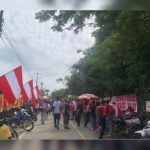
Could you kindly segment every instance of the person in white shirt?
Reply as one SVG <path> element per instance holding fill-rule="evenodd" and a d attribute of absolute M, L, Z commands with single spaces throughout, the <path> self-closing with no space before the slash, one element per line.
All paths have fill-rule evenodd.
<path fill-rule="evenodd" d="M 54 124 L 55 128 L 59 129 L 60 116 L 61 110 L 61 102 L 58 97 L 54 102 L 53 104 L 53 108 L 54 120 Z"/>

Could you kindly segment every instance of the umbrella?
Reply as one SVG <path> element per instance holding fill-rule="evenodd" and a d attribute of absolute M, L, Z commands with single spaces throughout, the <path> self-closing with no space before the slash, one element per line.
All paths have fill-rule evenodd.
<path fill-rule="evenodd" d="M 83 94 L 79 96 L 78 99 L 81 100 L 89 100 L 94 99 L 95 100 L 99 100 L 99 97 L 93 94 Z"/>

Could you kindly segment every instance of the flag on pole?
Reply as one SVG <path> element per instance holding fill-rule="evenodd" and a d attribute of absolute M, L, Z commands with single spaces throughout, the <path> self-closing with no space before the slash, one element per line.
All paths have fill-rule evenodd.
<path fill-rule="evenodd" d="M 40 87 L 38 86 L 34 87 L 36 88 L 37 94 L 38 96 L 42 94 L 42 90 L 38 88 Z"/>
<path fill-rule="evenodd" d="M 34 91 L 33 84 L 33 80 L 31 80 L 30 79 L 29 84 L 31 90 L 32 100 L 32 104 L 33 108 L 36 108 L 36 97 L 34 93 L 35 89 Z"/>
<path fill-rule="evenodd" d="M 34 96 L 37 100 L 38 96 L 37 89 L 35 88 L 33 90 Z"/>
<path fill-rule="evenodd" d="M 15 69 L 0 77 L 0 89 L 4 95 L 4 96 L 8 102 L 10 104 L 14 105 L 18 99 L 19 100 L 22 96 L 22 86 L 23 88 L 22 79 L 22 67 L 20 66 Z"/>
<path fill-rule="evenodd" d="M 31 88 L 29 84 L 30 81 L 26 83 L 23 85 L 23 99 L 24 103 L 27 103 L 31 98 L 32 100 L 32 95 Z"/>

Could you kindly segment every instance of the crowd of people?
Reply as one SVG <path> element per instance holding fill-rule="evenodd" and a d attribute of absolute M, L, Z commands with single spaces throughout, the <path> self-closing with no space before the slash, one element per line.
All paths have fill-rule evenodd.
<path fill-rule="evenodd" d="M 56 99 L 49 101 L 45 99 L 39 103 L 37 105 L 37 110 L 39 109 L 41 113 L 41 124 L 44 125 L 49 113 L 51 112 L 53 113 L 54 121 L 54 126 L 58 131 L 59 129 L 61 116 L 62 116 L 64 125 L 64 129 L 70 129 L 69 124 L 69 120 L 74 120 L 76 123 L 78 129 L 80 128 L 81 124 L 81 119 L 84 120 L 84 125 L 85 129 L 90 123 L 92 132 L 99 132 L 99 137 L 100 139 L 104 137 L 104 133 L 107 132 L 107 135 L 111 137 L 112 136 L 113 122 L 118 118 L 122 118 L 125 112 L 123 112 L 118 108 L 114 102 L 106 101 L 97 101 L 93 99 L 89 100 L 75 100 L 71 99 L 71 100 L 56 98 Z M 130 106 L 127 111 L 131 113 L 134 113 L 134 111 Z"/>

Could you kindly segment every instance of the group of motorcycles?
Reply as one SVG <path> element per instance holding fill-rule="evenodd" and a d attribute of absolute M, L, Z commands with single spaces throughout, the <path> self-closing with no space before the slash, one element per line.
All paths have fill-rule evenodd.
<path fill-rule="evenodd" d="M 131 139 L 150 139 L 150 120 L 145 123 L 140 117 L 136 116 L 129 115 L 125 115 L 125 117 L 121 119 L 117 119 L 115 122 L 115 131 L 114 129 L 116 136 L 116 138 Z"/>
<path fill-rule="evenodd" d="M 28 108 L 15 108 L 11 113 L 6 111 L 5 112 L 1 112 L 0 127 L 0 139 L 18 139 L 19 137 L 18 138 L 18 133 L 16 131 L 17 128 L 22 128 L 24 130 L 29 132 L 30 131 L 34 128 L 34 122 L 38 121 L 37 120 L 37 114 L 32 110 L 34 109 Z"/>

